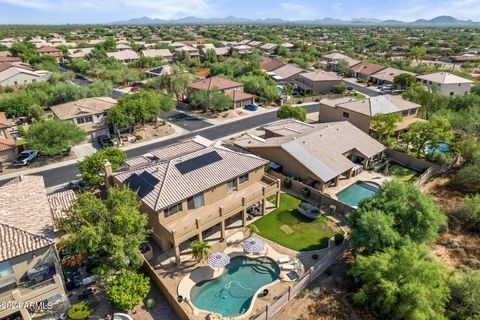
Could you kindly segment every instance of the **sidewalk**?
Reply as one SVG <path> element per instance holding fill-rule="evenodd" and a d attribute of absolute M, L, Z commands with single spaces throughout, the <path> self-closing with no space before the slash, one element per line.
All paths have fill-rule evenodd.
<path fill-rule="evenodd" d="M 8 174 L 0 175 L 0 181 L 14 178 L 20 175 L 26 175 L 33 174 L 37 172 L 44 171 L 52 169 L 59 168 L 70 165 L 75 164 L 80 161 L 85 157 L 97 151 L 92 145 L 91 143 L 76 146 L 72 148 L 73 152 L 77 155 L 77 159 L 70 160 L 56 163 L 48 165 L 25 170 L 19 170 Z M 155 139 L 140 142 L 129 145 L 128 146 L 120 147 L 124 151 L 147 145 L 156 143 L 165 140 L 184 135 L 190 132 L 176 125 L 170 124 L 176 130 L 173 134 Z"/>

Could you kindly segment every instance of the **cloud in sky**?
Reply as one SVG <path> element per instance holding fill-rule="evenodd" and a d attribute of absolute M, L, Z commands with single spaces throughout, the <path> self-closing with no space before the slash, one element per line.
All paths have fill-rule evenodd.
<path fill-rule="evenodd" d="M 291 20 L 314 19 L 328 17 L 347 19 L 362 17 L 410 21 L 420 18 L 432 18 L 439 15 L 450 15 L 463 19 L 480 20 L 480 0 L 347 0 L 334 1 L 330 0 L 182 0 L 31 0 L 0 0 L 2 7 L 0 11 L 0 23 L 77 23 L 110 22 L 144 16 L 166 19 L 178 18 L 187 16 L 208 17 L 224 17 L 230 15 L 239 17 L 262 18 L 280 18 Z"/>

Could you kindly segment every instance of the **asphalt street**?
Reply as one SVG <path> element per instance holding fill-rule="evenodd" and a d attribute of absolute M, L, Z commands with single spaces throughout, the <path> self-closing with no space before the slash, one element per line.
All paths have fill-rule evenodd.
<path fill-rule="evenodd" d="M 193 131 L 187 134 L 147 145 L 128 150 L 127 153 L 128 157 L 138 156 L 146 153 L 153 149 L 165 146 L 195 135 L 199 135 L 212 140 L 220 139 L 221 138 L 270 123 L 276 120 L 276 112 L 270 112 L 220 125 L 210 126 L 199 130 Z M 60 185 L 78 179 L 78 169 L 76 164 L 73 164 L 37 172 L 34 174 L 43 176 L 46 187 L 50 187 Z M 309 105 L 304 107 L 308 113 L 318 112 L 319 105 Z M 198 119 L 193 118 L 192 122 L 197 123 Z M 189 121 L 184 118 L 182 121 Z M 192 128 L 194 124 L 189 127 Z"/>
<path fill-rule="evenodd" d="M 368 96 L 374 97 L 380 95 L 378 92 L 358 84 L 359 83 L 351 82 L 346 80 L 342 80 L 342 81 L 347 87 L 351 87 L 355 90 L 359 92 Z"/>

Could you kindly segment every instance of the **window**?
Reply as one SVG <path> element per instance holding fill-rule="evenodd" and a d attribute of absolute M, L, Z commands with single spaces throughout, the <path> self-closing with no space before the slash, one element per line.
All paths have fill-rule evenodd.
<path fill-rule="evenodd" d="M 227 184 L 228 191 L 229 193 L 237 191 L 237 180 L 236 179 L 229 181 Z"/>
<path fill-rule="evenodd" d="M 77 118 L 77 122 L 78 124 L 82 124 L 90 122 L 93 122 L 93 116 L 84 116 L 86 117 L 81 117 Z"/>
<path fill-rule="evenodd" d="M 0 277 L 3 277 L 8 276 L 14 273 L 14 272 L 9 261 L 5 261 L 5 262 L 0 263 Z"/>
<path fill-rule="evenodd" d="M 402 111 L 402 116 L 404 117 L 409 115 L 409 110 L 406 110 Z"/>
<path fill-rule="evenodd" d="M 164 210 L 164 217 L 166 218 L 171 216 L 177 213 L 182 211 L 182 204 L 180 203 L 178 203 L 171 206 Z"/>
<path fill-rule="evenodd" d="M 349 113 L 347 112 L 343 112 L 342 116 L 345 118 L 349 118 Z"/>
<path fill-rule="evenodd" d="M 249 179 L 249 174 L 247 174 L 249 173 L 245 174 L 239 177 L 239 183 L 241 184 L 247 182 Z"/>
<path fill-rule="evenodd" d="M 450 96 L 453 96 L 454 94 L 454 92 L 450 92 Z"/>
<path fill-rule="evenodd" d="M 199 195 L 194 196 L 187 199 L 187 205 L 189 210 L 192 210 L 200 207 L 204 205 L 204 198 L 203 194 L 199 194 Z"/>

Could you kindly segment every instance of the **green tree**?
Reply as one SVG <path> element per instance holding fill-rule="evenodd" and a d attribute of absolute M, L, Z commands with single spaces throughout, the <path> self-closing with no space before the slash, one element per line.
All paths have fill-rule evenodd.
<path fill-rule="evenodd" d="M 219 112 L 227 110 L 232 108 L 232 99 L 228 96 L 221 92 L 216 90 L 196 90 L 191 97 L 191 105 L 197 108 L 202 108 L 206 112 L 211 111 L 215 112 Z"/>
<path fill-rule="evenodd" d="M 189 249 L 191 250 L 192 255 L 197 262 L 201 262 L 207 258 L 210 252 L 210 245 L 203 241 L 194 240 L 196 241 L 192 241 L 189 245 Z"/>
<path fill-rule="evenodd" d="M 90 97 L 101 97 L 110 96 L 112 89 L 112 83 L 109 81 L 94 81 L 94 82 L 87 86 L 87 96 Z"/>
<path fill-rule="evenodd" d="M 33 119 L 37 120 L 41 120 L 45 112 L 43 108 L 43 107 L 37 104 L 33 104 L 29 106 L 28 107 L 27 112 L 27 116 Z"/>
<path fill-rule="evenodd" d="M 129 112 L 126 108 L 120 107 L 119 108 L 118 105 L 107 111 L 108 120 L 114 129 L 123 127 L 134 126 L 135 124 L 135 119 L 133 115 L 129 113 Z"/>
<path fill-rule="evenodd" d="M 345 84 L 341 83 L 340 84 L 334 85 L 332 88 L 332 92 L 336 94 L 341 94 L 345 93 L 347 89 Z"/>
<path fill-rule="evenodd" d="M 349 66 L 349 62 L 344 59 L 342 59 L 338 61 L 335 67 L 335 71 L 340 74 L 344 75 L 347 73 Z"/>
<path fill-rule="evenodd" d="M 426 54 L 426 48 L 424 47 L 412 47 L 410 50 L 410 57 L 417 60 L 423 60 L 423 58 Z"/>
<path fill-rule="evenodd" d="M 452 277 L 448 284 L 451 292 L 451 298 L 447 308 L 449 318 L 453 320 L 478 320 L 480 317 L 480 271 L 466 270 L 453 277 Z"/>
<path fill-rule="evenodd" d="M 147 227 L 148 220 L 147 216 L 139 211 L 140 203 L 135 192 L 125 187 L 113 187 L 108 189 L 107 199 L 103 201 L 91 193 L 83 193 L 78 196 L 66 217 L 58 221 L 59 228 L 69 234 L 62 243 L 75 254 L 79 254 L 84 258 L 91 257 L 95 266 L 94 273 L 105 279 L 114 274 L 123 270 L 130 270 L 134 271 L 141 267 L 143 260 L 140 250 L 140 246 L 145 243 L 148 232 Z"/>
<path fill-rule="evenodd" d="M 137 305 L 145 299 L 150 289 L 150 279 L 142 274 L 130 271 L 126 271 L 119 275 L 105 285 L 105 291 L 108 299 L 113 303 L 116 308 L 126 311 L 133 309 Z"/>
<path fill-rule="evenodd" d="M 159 96 L 154 92 L 145 90 L 140 90 L 131 95 L 125 95 L 121 98 L 120 98 L 116 107 L 124 110 L 134 118 L 136 123 L 140 122 L 143 124 L 149 120 L 155 119 L 158 115 L 161 110 L 162 106 L 160 102 Z"/>
<path fill-rule="evenodd" d="M 306 110 L 300 107 L 293 105 L 289 104 L 285 104 L 279 108 L 277 112 L 277 118 L 282 119 L 287 119 L 291 118 L 296 119 L 301 121 L 305 121 L 306 119 Z"/>
<path fill-rule="evenodd" d="M 84 87 L 81 87 L 73 84 L 63 83 L 58 83 L 50 88 L 49 93 L 49 97 L 47 103 L 50 106 L 61 104 L 72 101 L 84 98 L 86 97 L 87 91 Z"/>
<path fill-rule="evenodd" d="M 277 86 L 274 80 L 270 78 L 266 78 L 265 76 L 253 75 L 248 76 L 243 76 L 238 79 L 244 86 L 244 90 L 249 93 L 253 94 L 266 100 L 266 101 L 271 102 L 279 99 L 279 95 L 278 91 Z"/>
<path fill-rule="evenodd" d="M 48 156 L 55 156 L 61 154 L 64 150 L 80 143 L 85 139 L 85 133 L 74 123 L 53 119 L 55 120 L 47 120 L 33 123 L 29 129 L 26 136 L 26 142 L 31 149 L 39 150 L 41 154 Z"/>
<path fill-rule="evenodd" d="M 475 231 L 480 231 L 480 194 L 473 195 L 467 195 L 463 200 L 462 205 L 460 211 L 462 217 L 464 221 L 468 226 L 471 229 Z"/>
<path fill-rule="evenodd" d="M 438 143 L 449 143 L 453 138 L 453 132 L 451 129 L 449 121 L 446 118 L 438 116 L 433 116 L 426 122 L 415 122 L 409 125 L 408 129 L 402 136 L 406 146 L 407 150 L 414 150 L 417 158 L 427 158 L 429 148 L 438 148 Z"/>
<path fill-rule="evenodd" d="M 370 125 L 373 131 L 374 137 L 381 143 L 388 147 L 390 147 L 395 140 L 394 136 L 397 128 L 397 124 L 402 120 L 402 116 L 397 113 L 390 113 L 388 114 L 377 114 L 372 117 L 372 120 Z"/>
<path fill-rule="evenodd" d="M 412 244 L 401 247 L 399 250 L 391 249 L 368 256 L 359 256 L 354 263 L 350 272 L 355 277 L 361 280 L 360 290 L 354 294 L 353 298 L 356 303 L 368 306 L 382 318 L 411 320 L 424 319 L 445 319 L 445 306 L 449 298 L 449 291 L 445 281 L 446 271 L 442 265 L 431 260 L 428 255 L 428 251 L 425 247 Z"/>
<path fill-rule="evenodd" d="M 214 63 L 218 62 L 218 57 L 214 49 L 207 49 L 205 53 L 202 58 L 203 62 Z"/>
<path fill-rule="evenodd" d="M 427 120 L 434 114 L 438 111 L 447 108 L 449 103 L 449 98 L 438 92 L 430 92 L 423 84 L 419 83 L 415 83 L 404 92 L 402 96 L 406 99 L 421 105 L 420 114 Z"/>
<path fill-rule="evenodd" d="M 414 75 L 407 73 L 402 73 L 394 77 L 394 84 L 403 89 L 404 90 L 412 86 L 416 83 L 416 79 Z"/>
<path fill-rule="evenodd" d="M 361 202 L 357 210 L 347 215 L 346 221 L 351 230 L 350 237 L 350 244 L 352 248 L 368 253 L 384 250 L 389 247 L 399 247 L 407 241 L 412 241 L 418 243 L 434 239 L 437 235 L 440 227 L 446 220 L 445 216 L 437 209 L 429 196 L 423 194 L 411 184 L 393 180 L 385 182 L 380 192 L 373 196 Z"/>
<path fill-rule="evenodd" d="M 81 161 L 78 164 L 80 172 L 84 181 L 91 185 L 98 185 L 102 183 L 103 179 L 98 173 L 103 169 L 104 161 L 108 160 L 112 166 L 113 171 L 119 169 L 127 158 L 126 153 L 122 150 L 117 148 L 111 147 L 107 147 L 107 148 L 99 150 L 92 154 L 87 156 Z"/>

